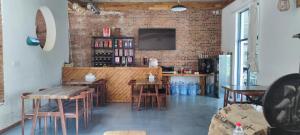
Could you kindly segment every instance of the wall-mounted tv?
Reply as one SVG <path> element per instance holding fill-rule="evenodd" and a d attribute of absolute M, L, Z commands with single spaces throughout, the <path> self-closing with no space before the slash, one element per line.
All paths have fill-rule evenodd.
<path fill-rule="evenodd" d="M 176 50 L 176 29 L 164 28 L 140 28 L 139 31 L 139 35 L 138 48 L 141 50 Z"/>

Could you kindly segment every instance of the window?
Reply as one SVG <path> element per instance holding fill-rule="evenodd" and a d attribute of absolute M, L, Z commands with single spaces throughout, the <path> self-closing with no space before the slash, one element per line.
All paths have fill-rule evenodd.
<path fill-rule="evenodd" d="M 248 39 L 249 29 L 250 17 L 250 13 L 249 9 L 247 9 L 243 11 L 238 13 L 238 31 L 237 38 L 238 36 L 236 53 L 237 55 L 237 63 L 236 61 L 237 77 L 236 84 L 241 85 L 256 85 L 257 75 L 256 73 L 252 72 L 250 72 L 249 68 L 250 68 L 248 60 L 248 54 L 249 56 L 248 49 Z M 258 39 L 258 34 L 257 37 Z"/>
<path fill-rule="evenodd" d="M 240 85 L 246 85 L 248 84 L 249 76 L 248 54 L 248 40 L 249 22 L 249 9 L 246 9 L 238 14 L 238 33 L 237 54 L 237 68 L 236 66 L 237 72 L 237 84 Z"/>

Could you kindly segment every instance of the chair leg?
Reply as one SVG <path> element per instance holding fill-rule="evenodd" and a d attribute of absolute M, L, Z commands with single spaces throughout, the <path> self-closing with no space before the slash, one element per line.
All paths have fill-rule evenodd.
<path fill-rule="evenodd" d="M 93 118 L 93 95 L 91 95 L 91 121 Z"/>
<path fill-rule="evenodd" d="M 39 128 L 41 128 L 41 118 L 38 118 Z"/>
<path fill-rule="evenodd" d="M 55 115 L 54 120 L 54 134 L 57 135 L 57 117 Z"/>
<path fill-rule="evenodd" d="M 138 101 L 138 105 L 137 110 L 139 111 L 140 110 L 140 106 L 142 95 L 143 87 L 141 87 L 140 93 Z"/>
<path fill-rule="evenodd" d="M 96 106 L 99 106 L 99 87 L 97 85 L 96 98 Z"/>
<path fill-rule="evenodd" d="M 47 116 L 44 116 L 44 135 L 47 135 Z"/>
<path fill-rule="evenodd" d="M 21 123 L 22 131 L 22 135 L 24 135 L 24 129 L 25 122 L 25 118 L 24 114 L 25 116 L 24 112 L 25 114 L 24 105 L 24 101 L 22 97 L 21 110 L 22 113 L 21 118 L 22 118 Z"/>
<path fill-rule="evenodd" d="M 78 116 L 76 116 L 76 135 L 78 135 L 78 132 L 79 128 L 78 130 L 79 126 Z"/>
<path fill-rule="evenodd" d="M 135 98 L 131 97 L 131 109 L 133 109 L 133 105 L 134 99 Z"/>
<path fill-rule="evenodd" d="M 25 121 L 23 115 L 22 117 L 21 125 L 22 129 L 22 135 L 24 135 L 24 127 L 25 123 L 24 125 Z"/>

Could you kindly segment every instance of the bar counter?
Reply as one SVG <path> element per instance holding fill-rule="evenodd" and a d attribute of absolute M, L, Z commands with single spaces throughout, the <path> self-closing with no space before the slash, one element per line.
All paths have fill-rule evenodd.
<path fill-rule="evenodd" d="M 130 102 L 131 88 L 128 84 L 129 81 L 133 79 L 144 79 L 148 78 L 149 73 L 151 73 L 155 75 L 158 79 L 162 79 L 162 70 L 159 66 L 159 68 L 139 67 L 64 67 L 63 70 L 62 77 L 62 81 L 81 80 L 85 80 L 85 75 L 89 73 L 93 73 L 96 77 L 98 79 L 106 79 L 107 81 L 107 92 L 106 99 L 107 97 L 107 102 Z"/>

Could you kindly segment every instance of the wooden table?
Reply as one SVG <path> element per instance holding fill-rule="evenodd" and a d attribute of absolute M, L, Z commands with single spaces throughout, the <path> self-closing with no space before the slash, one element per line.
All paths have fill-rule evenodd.
<path fill-rule="evenodd" d="M 104 105 L 106 101 L 106 81 L 105 79 L 102 79 L 94 81 L 90 82 L 81 80 L 75 80 L 65 81 L 64 80 L 63 85 L 78 86 L 87 86 L 91 87 L 95 89 L 95 93 L 97 97 L 95 98 L 97 98 L 96 102 L 96 106 L 99 106 L 99 104 Z"/>
<path fill-rule="evenodd" d="M 264 115 L 262 111 L 262 107 L 260 106 L 253 105 L 247 104 L 232 104 L 234 105 L 229 105 L 223 108 L 216 113 L 212 118 L 211 123 L 209 127 L 208 135 L 232 135 L 232 133 L 235 127 L 236 122 L 240 122 L 242 125 L 245 135 L 268 135 L 267 130 L 269 126 L 268 122 L 265 120 Z"/>
<path fill-rule="evenodd" d="M 140 105 L 142 96 L 155 96 L 157 100 L 158 108 L 159 109 L 160 109 L 160 105 L 159 94 L 158 89 L 161 84 L 162 86 L 162 81 L 158 80 L 153 81 L 145 80 L 136 80 L 136 81 L 135 85 L 138 86 L 140 86 L 140 92 L 138 102 L 138 108 L 136 109 L 140 110 Z M 151 85 L 155 87 L 155 93 L 147 92 L 145 93 L 144 91 L 144 87 L 147 86 L 151 86 Z"/>
<path fill-rule="evenodd" d="M 221 86 L 223 87 L 225 91 L 224 96 L 224 108 L 229 102 L 229 93 L 232 92 L 234 96 L 233 97 L 233 103 L 237 103 L 236 99 L 236 95 L 239 94 L 247 96 L 251 101 L 251 96 L 256 97 L 262 97 L 268 89 L 268 87 L 266 86 L 242 86 L 234 85 L 230 85 L 228 86 Z M 241 95 L 241 101 L 238 103 L 243 103 L 243 99 Z"/>
<path fill-rule="evenodd" d="M 201 92 L 200 94 L 201 96 L 205 96 L 206 86 L 206 80 L 207 74 L 162 74 L 162 76 L 168 78 L 165 80 L 170 81 L 170 77 L 176 76 L 183 77 L 199 77 L 199 82 L 200 80 L 199 85 L 200 83 L 199 88 L 200 90 L 201 88 Z"/>
<path fill-rule="evenodd" d="M 63 135 L 67 135 L 66 124 L 63 106 L 62 100 L 65 99 L 69 99 L 69 98 L 78 94 L 83 91 L 87 90 L 89 88 L 85 86 L 58 86 L 60 87 L 51 88 L 47 88 L 46 90 L 35 92 L 29 95 L 28 94 L 28 98 L 36 100 L 35 101 L 35 106 L 34 111 L 33 124 L 31 130 L 31 135 L 34 135 L 34 131 L 36 127 L 36 123 L 37 117 L 39 113 L 40 100 L 43 99 L 50 99 L 57 100 L 58 106 L 58 112 L 47 112 L 52 116 L 56 116 L 60 117 Z"/>

